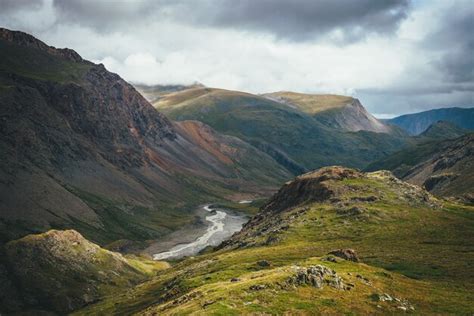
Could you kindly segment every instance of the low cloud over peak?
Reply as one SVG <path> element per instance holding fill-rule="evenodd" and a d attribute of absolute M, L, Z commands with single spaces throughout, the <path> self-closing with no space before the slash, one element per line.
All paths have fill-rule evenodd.
<path fill-rule="evenodd" d="M 259 93 L 280 90 L 292 90 L 301 92 L 351 94 L 357 96 L 372 112 L 380 114 L 394 114 L 418 111 L 433 107 L 474 105 L 474 70 L 473 36 L 474 6 L 471 0 L 443 1 L 373 0 L 292 0 L 252 0 L 122 0 L 114 1 L 78 0 L 70 1 L 48 0 L 1 0 L 0 26 L 29 32 L 51 45 L 74 48 L 85 58 L 105 64 L 107 68 L 120 74 L 127 80 L 150 84 L 184 83 L 201 82 L 207 85 Z"/>

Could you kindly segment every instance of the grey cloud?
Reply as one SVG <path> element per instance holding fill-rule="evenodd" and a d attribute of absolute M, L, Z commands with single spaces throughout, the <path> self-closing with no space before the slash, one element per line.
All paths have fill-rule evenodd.
<path fill-rule="evenodd" d="M 168 0 L 154 1 L 149 0 L 131 1 L 99 1 L 87 0 L 67 1 L 55 0 L 54 5 L 59 11 L 61 20 L 89 26 L 99 30 L 123 30 L 129 27 L 133 27 L 133 23 L 137 20 L 141 22 L 149 18 L 158 19 L 194 25 L 198 27 L 209 27 L 228 28 L 237 30 L 270 34 L 278 38 L 293 41 L 318 40 L 333 31 L 339 31 L 339 36 L 331 40 L 341 43 L 357 41 L 372 33 L 382 33 L 387 34 L 396 30 L 400 22 L 405 18 L 410 7 L 407 0 L 361 0 L 357 1 L 349 0 L 321 0 L 317 1 L 311 0 L 237 0 L 178 0 L 172 1 Z"/>
<path fill-rule="evenodd" d="M 466 1 L 463 6 L 458 4 L 445 11 L 443 19 L 444 23 L 441 27 L 430 34 L 423 42 L 424 47 L 431 50 L 436 50 L 441 52 L 442 56 L 439 60 L 434 61 L 433 64 L 444 73 L 446 80 L 458 83 L 469 82 L 474 82 L 474 38 L 473 34 L 474 26 L 474 6 L 471 1 Z"/>
<path fill-rule="evenodd" d="M 295 0 L 291 1 L 279 0 L 262 0 L 258 1 L 248 0 L 235 1 L 226 0 L 206 4 L 210 8 L 198 13 L 199 21 L 194 22 L 208 25 L 255 31 L 260 31 L 275 35 L 277 38 L 298 41 L 317 39 L 322 37 L 332 31 L 340 31 L 340 42 L 351 42 L 362 38 L 371 33 L 391 33 L 397 28 L 400 21 L 406 17 L 409 9 L 409 4 L 407 0 L 363 0 L 359 1 L 347 0 L 334 1 L 330 0 L 315 1 L 311 0 Z"/>
<path fill-rule="evenodd" d="M 72 1 L 54 0 L 53 5 L 57 11 L 58 23 L 73 23 L 91 28 L 99 32 L 122 31 L 126 31 L 138 23 L 143 23 L 146 18 L 152 15 L 160 13 L 158 1 L 142 0 L 131 1 L 123 0 L 107 0 L 103 1 L 89 0 L 78 0 Z"/>
<path fill-rule="evenodd" d="M 5 13 L 21 9 L 35 9 L 39 8 L 43 5 L 43 1 L 41 0 L 0 0 L 0 7 L 2 12 Z"/>

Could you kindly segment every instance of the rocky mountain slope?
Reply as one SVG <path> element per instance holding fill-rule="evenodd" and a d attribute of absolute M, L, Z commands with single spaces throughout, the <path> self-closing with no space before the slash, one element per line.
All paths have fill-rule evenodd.
<path fill-rule="evenodd" d="M 450 122 L 459 127 L 470 130 L 474 130 L 474 108 L 460 108 L 454 107 L 452 108 L 448 108 L 436 109 L 413 114 L 404 115 L 386 120 L 387 123 L 399 126 L 411 135 L 418 135 L 424 131 L 435 122 L 440 121 Z"/>
<path fill-rule="evenodd" d="M 266 97 L 235 91 L 198 87 L 171 93 L 154 103 L 155 107 L 173 119 L 180 120 L 197 120 L 209 125 L 222 133 L 238 137 L 270 155 L 284 167 L 295 174 L 299 174 L 305 170 L 315 168 L 334 163 L 360 167 L 382 157 L 406 144 L 409 140 L 399 131 L 378 133 L 363 130 L 348 133 L 347 129 L 352 130 L 364 129 L 365 124 L 369 130 L 385 130 L 387 127 L 376 120 L 371 122 L 371 117 L 356 100 L 344 97 L 337 97 L 353 103 L 348 104 L 335 102 L 332 98 L 324 98 L 322 102 L 328 107 L 337 107 L 333 103 L 337 103 L 343 107 L 334 114 L 331 109 L 313 114 L 304 106 L 319 102 L 319 97 L 306 95 L 305 103 L 301 103 L 301 109 L 296 106 L 291 106 L 279 99 Z M 328 118 L 325 122 L 322 118 L 326 114 L 339 123 L 330 123 Z"/>
<path fill-rule="evenodd" d="M 425 141 L 397 152 L 390 156 L 370 165 L 366 170 L 372 170 L 387 169 L 391 170 L 400 178 L 407 181 L 424 187 L 431 192 L 438 195 L 449 196 L 465 196 L 470 200 L 474 194 L 474 134 L 471 133 L 454 139 Z M 432 134 L 431 128 L 425 132 L 425 136 Z"/>
<path fill-rule="evenodd" d="M 103 249 L 87 240 L 77 232 L 73 230 L 61 231 L 51 230 L 46 233 L 35 235 L 29 235 L 21 239 L 7 243 L 0 264 L 0 278 L 4 287 L 0 301 L 6 312 L 33 309 L 37 314 L 40 310 L 66 313 L 97 301 L 99 298 L 118 290 L 123 290 L 142 282 L 169 266 L 164 263 L 149 261 L 137 258 L 127 258 L 119 254 Z"/>
<path fill-rule="evenodd" d="M 104 67 L 84 60 L 72 50 L 54 48 L 25 33 L 0 29 L 0 179 L 0 241 L 4 242 L 31 232 L 43 231 L 52 228 L 73 227 L 95 241 L 104 243 L 120 239 L 143 240 L 162 235 L 193 220 L 192 207 L 210 200 L 229 198 L 238 194 L 267 194 L 290 174 L 268 155 L 233 137 L 222 136 L 203 124 L 190 122 L 173 123 L 155 109 L 130 85 L 117 75 L 107 71 Z"/>
<path fill-rule="evenodd" d="M 262 95 L 265 97 L 298 109 L 313 116 L 316 120 L 329 127 L 336 128 L 348 131 L 367 131 L 383 133 L 388 133 L 393 132 L 391 127 L 378 120 L 369 113 L 362 105 L 359 100 L 351 97 L 336 95 L 328 95 L 306 94 L 291 92 L 277 92 Z"/>
<path fill-rule="evenodd" d="M 396 314 L 403 313 L 426 314 L 469 314 L 473 312 L 472 302 L 474 281 L 472 276 L 474 222 L 473 207 L 437 199 L 420 187 L 400 181 L 387 171 L 367 173 L 341 167 L 329 167 L 302 175 L 284 185 L 244 227 L 242 231 L 214 251 L 181 261 L 154 278 L 131 290 L 105 299 L 78 311 L 77 315 L 135 313 L 140 315 L 211 314 L 303 314 L 307 313 L 328 314 Z"/>

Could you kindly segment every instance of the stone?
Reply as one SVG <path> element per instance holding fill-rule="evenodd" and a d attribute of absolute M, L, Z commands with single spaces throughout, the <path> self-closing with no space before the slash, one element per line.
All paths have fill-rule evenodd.
<path fill-rule="evenodd" d="M 258 291 L 263 290 L 267 288 L 267 286 L 263 284 L 256 284 L 249 287 L 249 289 L 253 291 Z"/>
<path fill-rule="evenodd" d="M 295 274 L 287 280 L 287 284 L 295 286 L 309 285 L 318 288 L 322 288 L 326 285 L 330 286 L 337 289 L 346 289 L 345 285 L 341 277 L 337 275 L 335 271 L 327 267 L 320 265 L 312 266 L 307 268 L 303 267 L 299 267 Z"/>
<path fill-rule="evenodd" d="M 215 303 L 217 301 L 213 300 L 207 300 L 209 301 L 205 301 L 202 305 L 203 309 L 204 308 Z"/>
<path fill-rule="evenodd" d="M 331 255 L 333 255 L 337 257 L 343 258 L 343 259 L 355 262 L 359 262 L 359 259 L 357 254 L 355 250 L 351 249 L 338 249 L 330 252 L 328 253 Z"/>
<path fill-rule="evenodd" d="M 268 267 L 272 264 L 268 261 L 266 260 L 261 260 L 257 262 L 257 265 L 261 267 Z"/>

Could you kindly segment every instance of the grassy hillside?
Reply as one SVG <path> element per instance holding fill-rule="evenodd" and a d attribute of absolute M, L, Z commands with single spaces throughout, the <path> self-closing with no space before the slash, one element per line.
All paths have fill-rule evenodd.
<path fill-rule="evenodd" d="M 281 103 L 286 104 L 291 107 L 297 108 L 306 113 L 313 115 L 317 113 L 333 109 L 341 108 L 349 104 L 353 101 L 353 97 L 339 95 L 325 94 L 312 95 L 287 91 L 278 92 L 265 94 L 263 96 Z"/>
<path fill-rule="evenodd" d="M 42 234 L 29 235 L 21 239 L 9 242 L 5 246 L 0 248 L 2 255 L 0 262 L 0 270 L 8 272 L 4 274 L 0 273 L 0 279 L 4 286 L 11 286 L 8 290 L 2 292 L 0 311 L 6 312 L 34 310 L 38 312 L 42 310 L 51 312 L 66 313 L 96 301 L 101 297 L 129 288 L 155 275 L 160 271 L 167 268 L 168 264 L 135 257 L 125 257 L 119 254 L 104 249 L 84 239 L 80 234 L 73 230 L 61 231 L 52 230 Z"/>
<path fill-rule="evenodd" d="M 474 311 L 472 307 L 474 276 L 471 272 L 474 252 L 474 208 L 436 199 L 420 188 L 400 181 L 385 171 L 365 174 L 345 168 L 329 168 L 302 176 L 286 184 L 239 233 L 217 251 L 178 262 L 159 276 L 126 293 L 105 299 L 82 310 L 76 314 L 124 314 L 136 313 L 145 315 L 206 314 L 221 314 L 232 315 L 255 313 L 280 314 L 286 313 L 371 314 L 411 313 L 418 314 L 469 314 Z M 360 262 L 355 262 L 326 254 L 339 248 L 352 248 L 358 255 Z M 306 270 L 314 265 L 310 270 L 323 271 L 311 275 Z"/>
<path fill-rule="evenodd" d="M 206 88 L 196 88 L 170 94 L 153 105 L 174 120 L 198 120 L 211 126 L 220 132 L 238 137 L 248 142 L 272 156 L 291 171 L 297 174 L 306 169 L 311 169 L 332 164 L 342 164 L 357 167 L 363 167 L 368 163 L 382 157 L 406 144 L 407 139 L 400 134 L 376 133 L 364 131 L 356 132 L 346 132 L 337 128 L 330 128 L 322 124 L 311 115 L 289 106 L 263 97 L 240 92 Z"/>

